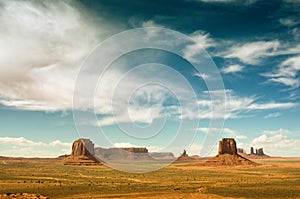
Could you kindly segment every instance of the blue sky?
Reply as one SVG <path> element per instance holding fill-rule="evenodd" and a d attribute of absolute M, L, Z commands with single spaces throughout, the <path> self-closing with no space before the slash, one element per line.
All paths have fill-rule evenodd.
<path fill-rule="evenodd" d="M 198 61 L 199 53 L 204 48 L 212 59 L 222 78 L 226 96 L 226 112 L 222 137 L 235 137 L 239 146 L 249 151 L 250 146 L 263 147 L 267 154 L 278 156 L 299 156 L 300 136 L 299 118 L 300 114 L 300 81 L 299 77 L 300 65 L 300 2 L 289 0 L 262 1 L 258 0 L 181 0 L 149 1 L 133 0 L 129 2 L 120 0 L 108 1 L 58 1 L 48 2 L 24 1 L 0 1 L 0 155 L 9 156 L 30 156 L 52 157 L 70 152 L 71 142 L 81 136 L 92 138 L 97 145 L 106 146 L 145 146 L 152 150 L 172 150 L 177 156 L 185 147 L 192 154 L 199 154 L 203 146 L 203 141 L 208 133 L 214 134 L 219 129 L 209 128 L 212 118 L 210 95 L 218 91 L 209 92 L 206 83 L 216 77 L 194 69 L 189 61 Z M 97 88 L 93 113 L 97 118 L 96 122 L 89 118 L 85 118 L 84 124 L 74 123 L 72 108 L 76 81 L 84 60 L 98 44 L 118 33 L 135 28 L 146 28 L 155 27 L 171 29 L 189 36 L 190 42 L 181 47 L 182 57 L 162 50 L 144 49 L 131 52 L 114 61 L 106 72 Z M 166 147 L 174 137 L 179 127 L 184 138 L 179 137 L 183 142 Z M 106 53 L 122 47 L 118 42 L 111 46 L 105 46 L 107 50 L 101 51 L 103 57 Z M 110 145 L 102 142 L 98 133 L 102 133 L 112 141 Z M 159 132 L 159 136 L 154 136 L 148 139 L 135 139 L 134 136 L 146 137 L 154 132 Z M 75 111 L 85 111 L 91 109 L 84 104 Z M 88 73 L 83 77 L 89 80 L 94 79 L 94 73 Z M 159 85 L 143 85 L 148 81 L 161 82 Z M 215 105 L 221 109 L 224 103 L 216 100 Z M 196 95 L 196 104 L 192 103 L 192 93 Z M 81 94 L 78 100 L 85 100 L 85 96 Z M 191 131 L 197 136 L 192 140 Z M 210 154 L 217 153 L 214 147 Z M 129 76 L 123 75 L 132 70 Z M 121 130 L 126 128 L 128 135 Z M 169 42 L 167 37 L 161 37 Z M 113 93 L 114 100 L 110 98 Z"/>

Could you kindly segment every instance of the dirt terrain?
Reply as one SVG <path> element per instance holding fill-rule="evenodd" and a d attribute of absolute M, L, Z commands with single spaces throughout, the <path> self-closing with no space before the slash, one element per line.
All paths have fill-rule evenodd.
<path fill-rule="evenodd" d="M 256 161 L 261 165 L 248 167 L 242 166 L 225 167 L 220 166 L 216 167 L 204 166 L 195 165 L 195 162 L 176 162 L 168 167 L 151 173 L 138 174 L 126 173 L 114 170 L 103 165 L 97 166 L 64 166 L 61 159 L 30 159 L 0 158 L 0 198 L 10 198 L 4 195 L 11 194 L 23 193 L 52 198 L 300 198 L 300 158 L 262 159 Z"/>

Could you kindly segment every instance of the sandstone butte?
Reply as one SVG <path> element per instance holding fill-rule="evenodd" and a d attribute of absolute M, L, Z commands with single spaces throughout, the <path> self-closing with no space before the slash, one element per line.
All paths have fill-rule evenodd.
<path fill-rule="evenodd" d="M 233 166 L 237 165 L 252 166 L 258 165 L 257 163 L 253 162 L 246 158 L 239 155 L 237 149 L 235 140 L 232 138 L 224 138 L 219 142 L 219 146 L 218 155 L 210 159 L 206 162 L 203 164 L 206 166 Z"/>
<path fill-rule="evenodd" d="M 71 155 L 65 158 L 64 157 L 63 163 L 66 165 L 81 165 L 86 166 L 97 165 L 101 164 L 99 160 L 98 160 L 94 157 L 95 153 L 94 148 L 94 144 L 88 139 L 82 139 L 82 138 L 73 142 L 72 146 L 72 150 Z"/>

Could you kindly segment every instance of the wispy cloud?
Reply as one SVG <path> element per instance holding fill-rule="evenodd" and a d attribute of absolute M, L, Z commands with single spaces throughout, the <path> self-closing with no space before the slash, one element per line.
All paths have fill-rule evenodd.
<path fill-rule="evenodd" d="M 192 44 L 186 46 L 183 50 L 183 54 L 186 59 L 191 60 L 195 62 L 199 61 L 196 56 L 204 52 L 202 51 L 205 50 L 216 45 L 215 41 L 212 38 L 211 39 L 209 34 L 201 30 L 197 30 L 199 31 L 196 31 L 190 35 L 192 42 Z"/>
<path fill-rule="evenodd" d="M 197 128 L 197 132 L 198 131 L 205 133 L 219 133 L 220 130 L 222 134 L 222 137 L 232 137 L 237 139 L 238 140 L 243 140 L 249 138 L 245 135 L 243 135 L 232 129 L 228 128 L 224 128 L 220 129 L 215 128 L 199 127 L 201 128 Z"/>
<path fill-rule="evenodd" d="M 205 99 L 205 95 L 204 95 L 202 99 L 198 100 L 198 104 L 200 107 L 200 113 L 199 118 L 205 119 L 203 118 L 220 117 L 224 117 L 227 119 L 232 119 L 236 118 L 247 117 L 255 111 L 277 110 L 280 109 L 288 109 L 297 106 L 297 103 L 287 102 L 259 102 L 259 98 L 254 96 L 243 97 L 239 96 L 232 90 L 226 90 L 226 99 L 225 104 L 226 108 L 226 112 L 225 117 L 224 115 L 214 114 L 211 111 L 211 107 L 213 103 L 217 111 L 219 106 L 220 108 L 224 106 L 224 101 L 220 100 L 217 100 L 213 102 L 209 99 Z"/>
<path fill-rule="evenodd" d="M 278 112 L 274 112 L 276 113 L 270 113 L 263 117 L 267 119 L 268 118 L 275 118 L 281 116 L 282 114 Z"/>
<path fill-rule="evenodd" d="M 284 61 L 276 68 L 274 72 L 266 73 L 261 75 L 271 78 L 268 81 L 280 83 L 287 86 L 294 88 L 298 88 L 300 85 L 300 80 L 297 75 L 300 70 L 300 56 L 295 56 L 289 58 Z"/>
<path fill-rule="evenodd" d="M 208 80 L 206 79 L 213 78 L 211 76 L 205 73 L 197 73 L 193 75 L 201 78 L 204 80 Z"/>
<path fill-rule="evenodd" d="M 300 22 L 295 19 L 290 17 L 287 18 L 283 18 L 279 19 L 279 21 L 282 25 L 290 27 L 293 26 L 297 25 L 297 24 Z"/>
<path fill-rule="evenodd" d="M 244 63 L 253 65 L 258 64 L 266 57 L 274 54 L 275 50 L 276 52 L 280 46 L 280 42 L 276 40 L 272 41 L 263 41 L 251 42 L 242 44 L 238 44 L 232 47 L 224 54 L 224 58 L 236 58 L 243 62 Z"/>
<path fill-rule="evenodd" d="M 230 73 L 234 73 L 241 72 L 244 70 L 244 67 L 238 64 L 232 64 L 234 65 L 230 65 L 226 67 L 224 67 L 221 69 L 222 73 L 226 74 Z"/>
<path fill-rule="evenodd" d="M 291 132 L 290 131 L 286 129 L 279 129 L 277 130 L 266 130 L 261 133 L 264 134 L 273 135 L 284 134 Z"/>

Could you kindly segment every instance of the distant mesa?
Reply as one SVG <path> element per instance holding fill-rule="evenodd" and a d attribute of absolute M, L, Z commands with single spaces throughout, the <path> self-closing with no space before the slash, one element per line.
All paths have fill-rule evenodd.
<path fill-rule="evenodd" d="M 149 154 L 152 158 L 160 160 L 160 159 L 162 160 L 166 159 L 165 160 L 175 159 L 175 157 L 173 153 L 169 152 L 150 152 Z"/>
<path fill-rule="evenodd" d="M 238 149 L 237 149 L 235 140 L 232 138 L 224 138 L 219 142 L 219 146 L 218 155 L 210 159 L 206 162 L 203 164 L 206 166 L 231 166 L 240 165 L 245 166 L 258 165 L 257 163 L 253 162 L 242 156 L 238 154 Z"/>
<path fill-rule="evenodd" d="M 175 159 L 173 153 L 169 152 L 153 152 L 149 153 L 148 149 L 144 147 L 138 147 L 118 148 L 108 148 L 96 147 L 95 150 L 95 156 L 100 159 L 104 161 L 111 161 L 120 160 L 125 161 L 123 160 L 137 161 L 146 160 L 144 161 L 151 160 L 166 160 Z"/>
<path fill-rule="evenodd" d="M 152 160 L 152 157 L 149 155 L 148 150 L 147 148 L 142 147 L 134 148 L 136 147 L 122 148 L 110 148 L 106 149 L 101 147 L 97 147 L 96 149 L 95 147 L 95 153 L 96 157 L 104 161 L 125 160 Z"/>
<path fill-rule="evenodd" d="M 71 155 L 63 159 L 63 163 L 66 165 L 79 165 L 88 166 L 97 165 L 101 164 L 99 160 L 98 160 L 94 157 L 95 153 L 94 148 L 94 144 L 88 139 L 82 139 L 82 138 L 73 142 Z"/>

